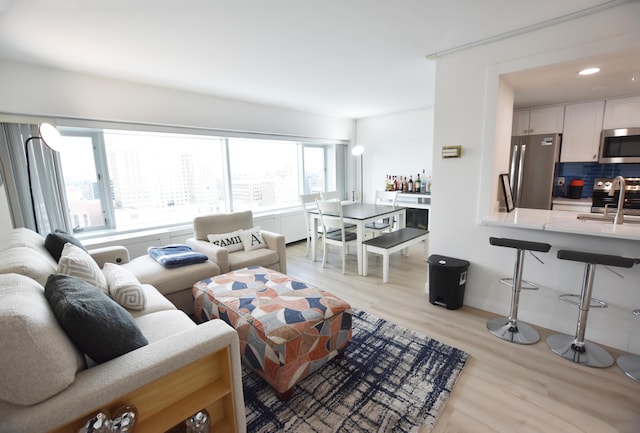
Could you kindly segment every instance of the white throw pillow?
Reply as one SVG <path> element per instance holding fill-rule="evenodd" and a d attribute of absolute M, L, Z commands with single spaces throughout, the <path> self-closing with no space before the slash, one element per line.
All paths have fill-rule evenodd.
<path fill-rule="evenodd" d="M 65 243 L 58 265 L 57 272 L 58 273 L 79 278 L 92 285 L 99 288 L 108 295 L 108 289 L 106 279 L 100 268 L 93 258 L 84 250 L 70 243 Z"/>
<path fill-rule="evenodd" d="M 229 252 L 240 251 L 244 249 L 243 244 L 241 239 L 239 235 L 240 231 L 234 231 L 234 232 L 219 234 L 208 234 L 207 239 L 213 244 L 222 247 L 226 248 Z"/>
<path fill-rule="evenodd" d="M 260 226 L 256 226 L 251 229 L 245 230 L 241 230 L 239 235 L 242 240 L 242 243 L 244 246 L 245 251 L 255 250 L 261 248 L 266 248 L 266 244 L 262 237 L 261 232 Z"/>
<path fill-rule="evenodd" d="M 112 263 L 105 263 L 102 271 L 105 276 L 107 283 L 109 295 L 119 304 L 125 308 L 133 310 L 142 310 L 146 308 L 146 297 L 141 284 L 133 274 L 127 269 L 119 265 Z"/>

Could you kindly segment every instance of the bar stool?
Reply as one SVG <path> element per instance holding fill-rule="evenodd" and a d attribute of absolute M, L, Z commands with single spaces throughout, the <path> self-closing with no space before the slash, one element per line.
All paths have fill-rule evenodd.
<path fill-rule="evenodd" d="M 566 294 L 561 295 L 560 299 L 578 306 L 579 310 L 579 315 L 574 336 L 562 334 L 555 334 L 547 337 L 547 345 L 556 354 L 572 362 L 592 367 L 605 368 L 613 365 L 613 358 L 605 349 L 590 341 L 585 341 L 585 336 L 588 314 L 591 307 L 607 308 L 606 302 L 592 297 L 592 292 L 596 265 L 600 265 L 629 268 L 635 264 L 633 259 L 618 256 L 598 254 L 567 250 L 559 250 L 557 255 L 559 259 L 586 263 L 582 290 L 580 295 Z"/>
<path fill-rule="evenodd" d="M 504 340 L 519 344 L 533 344 L 539 341 L 540 337 L 537 331 L 529 325 L 523 322 L 518 322 L 517 318 L 520 292 L 524 289 L 531 290 L 537 290 L 538 286 L 530 282 L 522 280 L 523 273 L 524 255 L 525 251 L 529 251 L 536 259 L 542 263 L 542 261 L 531 252 L 547 252 L 551 249 L 551 244 L 504 238 L 489 237 L 491 245 L 518 249 L 514 269 L 513 278 L 504 278 L 499 281 L 512 288 L 511 308 L 509 316 L 506 318 L 501 317 L 489 319 L 486 324 L 488 330 L 494 335 Z"/>
<path fill-rule="evenodd" d="M 630 378 L 640 382 L 640 356 L 636 355 L 624 355 L 617 358 L 617 364 L 624 373 Z M 637 310 L 633 310 L 633 314 L 640 317 L 640 309 L 635 309 Z"/>

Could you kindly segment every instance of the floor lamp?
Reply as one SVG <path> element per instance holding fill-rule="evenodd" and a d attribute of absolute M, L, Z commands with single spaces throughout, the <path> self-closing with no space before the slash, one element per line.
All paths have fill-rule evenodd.
<path fill-rule="evenodd" d="M 357 156 L 359 156 L 360 160 L 360 202 L 364 204 L 363 189 L 363 160 L 364 146 L 360 145 L 356 145 L 352 150 L 352 155 Z"/>
<path fill-rule="evenodd" d="M 33 191 L 30 165 L 29 148 L 29 143 L 31 140 L 38 139 L 42 141 L 48 148 L 55 152 L 59 150 L 62 137 L 58 130 L 52 125 L 48 123 L 43 123 L 39 125 L 39 135 L 28 138 L 25 142 L 25 152 L 27 167 L 28 180 L 31 202 L 35 227 L 35 231 L 38 232 L 38 225 L 36 213 L 35 202 Z"/>

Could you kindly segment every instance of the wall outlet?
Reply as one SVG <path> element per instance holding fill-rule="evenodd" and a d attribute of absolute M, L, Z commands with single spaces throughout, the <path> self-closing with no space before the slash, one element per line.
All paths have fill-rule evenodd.
<path fill-rule="evenodd" d="M 565 177 L 556 177 L 555 180 L 555 185 L 558 186 L 564 186 L 565 184 Z"/>

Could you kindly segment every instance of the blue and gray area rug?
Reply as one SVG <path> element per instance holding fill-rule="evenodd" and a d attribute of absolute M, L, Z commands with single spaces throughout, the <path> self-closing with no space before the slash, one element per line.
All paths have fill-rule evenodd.
<path fill-rule="evenodd" d="M 458 377 L 468 358 L 467 353 L 359 310 L 353 309 L 353 340 L 342 359 L 335 359 L 297 385 L 292 398 L 286 402 L 279 401 L 267 383 L 244 367 L 243 372 L 244 395 L 247 415 L 248 433 L 287 432 L 293 433 L 372 432 L 418 432 L 423 426 L 427 432 L 434 426 L 438 416 L 446 404 Z"/>

